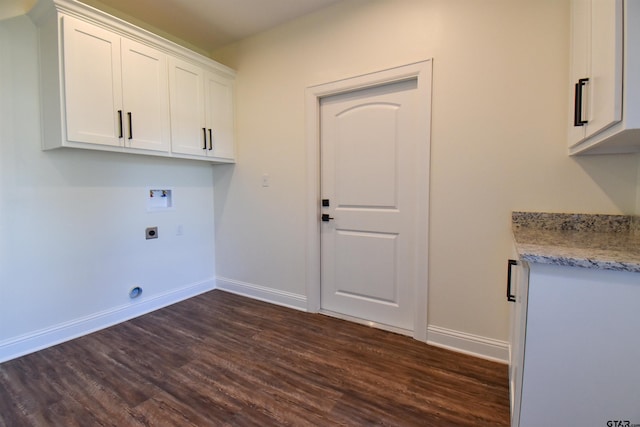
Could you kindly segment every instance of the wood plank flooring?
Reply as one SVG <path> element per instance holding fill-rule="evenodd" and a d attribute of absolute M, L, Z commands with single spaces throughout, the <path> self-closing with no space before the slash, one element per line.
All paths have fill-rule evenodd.
<path fill-rule="evenodd" d="M 310 314 L 257 301 L 216 290 L 84 337 L 0 364 L 0 426 L 274 426 L 507 426 L 509 422 L 508 375 L 506 366 L 429 346 L 409 338 L 317 314 Z"/>

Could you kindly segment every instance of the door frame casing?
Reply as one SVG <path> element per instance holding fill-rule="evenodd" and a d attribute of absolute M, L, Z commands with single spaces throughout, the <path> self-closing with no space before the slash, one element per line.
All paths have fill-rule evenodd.
<path fill-rule="evenodd" d="M 419 93 L 418 114 L 425 119 L 418 124 L 420 137 L 416 155 L 417 191 L 415 241 L 416 264 L 414 274 L 414 327 L 413 338 L 425 342 L 427 337 L 428 277 L 428 243 L 430 167 L 431 108 L 432 59 L 328 83 L 307 87 L 305 91 L 305 128 L 307 175 L 306 277 L 307 311 L 315 313 L 321 311 L 321 274 L 320 229 L 321 196 L 320 191 L 320 102 L 321 98 L 406 80 L 416 79 Z"/>

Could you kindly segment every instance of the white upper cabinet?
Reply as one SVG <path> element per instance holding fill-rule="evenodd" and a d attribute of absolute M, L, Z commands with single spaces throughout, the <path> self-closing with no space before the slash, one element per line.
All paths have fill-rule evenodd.
<path fill-rule="evenodd" d="M 43 149 L 67 147 L 206 160 L 213 162 L 233 163 L 234 159 L 233 136 L 234 124 L 233 93 L 235 74 L 233 70 L 157 36 L 74 0 L 40 0 L 29 15 L 39 28 L 42 108 Z M 212 82 L 216 82 L 216 88 L 211 90 Z"/>
<path fill-rule="evenodd" d="M 206 118 L 207 128 L 213 132 L 209 136 L 210 144 L 209 148 L 212 148 L 214 157 L 229 159 L 235 158 L 234 141 L 234 109 L 233 105 L 234 93 L 234 82 L 215 73 L 206 73 L 205 80 Z"/>
<path fill-rule="evenodd" d="M 171 116 L 172 152 L 192 156 L 214 158 L 222 160 L 234 160 L 234 122 L 233 95 L 234 91 L 233 80 L 215 73 L 190 62 L 171 57 L 169 64 L 169 81 L 171 105 Z"/>
<path fill-rule="evenodd" d="M 570 145 L 576 144 L 621 120 L 622 98 L 622 1 L 582 0 L 572 0 L 572 43 L 571 82 L 573 86 L 573 125 L 570 129 Z"/>
<path fill-rule="evenodd" d="M 169 77 L 170 91 L 172 148 L 173 152 L 197 156 L 206 156 L 206 151 L 208 147 L 208 138 L 205 119 L 204 82 L 204 70 L 196 65 L 176 58 L 171 58 L 169 62 Z"/>
<path fill-rule="evenodd" d="M 63 78 L 66 112 L 66 142 L 57 138 L 46 147 L 54 147 L 59 144 L 74 143 L 84 143 L 117 146 L 123 146 L 123 139 L 119 131 L 121 121 L 117 110 L 122 110 L 122 93 L 120 51 L 120 37 L 110 32 L 70 17 L 63 17 L 64 61 L 64 74 Z"/>
<path fill-rule="evenodd" d="M 170 144 L 170 134 L 167 61 L 166 55 L 143 44 L 123 38 L 121 47 L 122 59 L 123 116 L 124 140 L 126 146 L 138 149 L 168 151 Z"/>
<path fill-rule="evenodd" d="M 640 2 L 617 0 L 571 0 L 571 75 L 570 82 L 571 96 L 568 138 L 570 154 L 626 153 L 640 151 L 640 101 L 638 97 L 640 86 L 640 36 Z"/>
<path fill-rule="evenodd" d="M 63 73 L 62 78 L 66 119 L 66 139 L 56 139 L 60 146 L 83 147 L 75 144 L 95 144 L 144 150 L 169 151 L 170 139 L 167 60 L 165 54 L 151 47 L 120 36 L 110 31 L 69 16 L 62 16 Z"/>

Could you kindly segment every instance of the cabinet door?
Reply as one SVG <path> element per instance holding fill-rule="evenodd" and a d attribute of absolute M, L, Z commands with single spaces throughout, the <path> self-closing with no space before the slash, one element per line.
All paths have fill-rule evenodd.
<path fill-rule="evenodd" d="M 589 64 L 590 56 L 591 7 L 590 6 L 591 0 L 571 0 L 571 35 L 570 58 L 571 108 L 570 119 L 572 123 L 569 128 L 568 138 L 570 147 L 571 146 L 585 139 L 586 131 L 586 126 L 577 126 L 574 122 L 576 112 L 575 109 L 581 109 L 582 113 L 583 119 L 587 121 L 587 115 L 586 102 L 583 101 L 580 105 L 576 104 L 579 90 L 583 91 L 586 96 L 586 88 L 576 87 L 580 79 L 584 79 L 589 77 L 590 68 Z"/>
<path fill-rule="evenodd" d="M 204 81 L 204 72 L 199 66 L 172 57 L 169 64 L 170 95 L 171 109 L 171 146 L 172 152 L 200 156 L 206 156 L 208 139 L 205 120 Z"/>
<path fill-rule="evenodd" d="M 205 81 L 206 101 L 207 127 L 212 130 L 213 152 L 213 156 L 217 158 L 234 159 L 235 155 L 234 144 L 234 96 L 233 83 L 227 79 L 209 72 Z"/>
<path fill-rule="evenodd" d="M 637 337 L 640 329 L 640 273 L 631 272 L 570 267 L 545 264 L 531 264 L 528 304 L 525 354 L 520 427 L 632 425 L 640 420 L 640 407 L 638 398 L 640 342 Z M 610 420 L 629 420 L 614 423 Z"/>
<path fill-rule="evenodd" d="M 168 72 L 166 55 L 158 50 L 123 37 L 122 42 L 122 76 L 124 133 L 125 145 L 132 148 L 160 151 L 168 151 L 170 143 L 170 134 L 168 88 Z"/>
<path fill-rule="evenodd" d="M 591 0 L 591 63 L 589 89 L 589 116 L 590 120 L 586 127 L 586 138 L 603 130 L 620 121 L 622 117 L 622 50 L 623 28 L 622 0 Z"/>
<path fill-rule="evenodd" d="M 623 19 L 622 0 L 571 0 L 571 60 L 572 112 L 571 117 L 573 123 L 576 110 L 581 111 L 581 118 L 587 123 L 581 126 L 572 123 L 569 130 L 569 145 L 572 146 L 596 134 L 620 121 L 622 117 L 622 61 Z M 581 79 L 589 79 L 583 86 L 574 87 Z M 578 94 L 582 94 L 582 102 L 578 102 L 579 98 Z"/>
<path fill-rule="evenodd" d="M 65 101 L 66 137 L 67 141 L 116 146 L 123 145 L 120 136 L 120 124 L 118 110 L 122 110 L 122 98 L 120 48 L 120 37 L 108 31 L 68 16 L 63 16 L 64 95 Z"/>
<path fill-rule="evenodd" d="M 526 263 L 518 260 L 518 266 L 513 268 L 512 286 L 512 290 L 516 300 L 513 304 L 512 309 L 511 340 L 510 364 L 509 368 L 511 407 L 511 426 L 518 426 L 519 424 L 522 396 L 523 370 L 524 364 L 528 295 L 529 269 Z"/>

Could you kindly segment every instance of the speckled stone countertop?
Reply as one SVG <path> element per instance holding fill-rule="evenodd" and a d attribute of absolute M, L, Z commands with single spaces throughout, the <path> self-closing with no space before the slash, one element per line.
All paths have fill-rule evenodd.
<path fill-rule="evenodd" d="M 518 253 L 522 260 L 532 263 L 540 263 L 610 270 L 640 272 L 640 218 L 631 216 L 615 215 L 567 214 L 521 212 L 512 212 L 512 229 Z"/>

